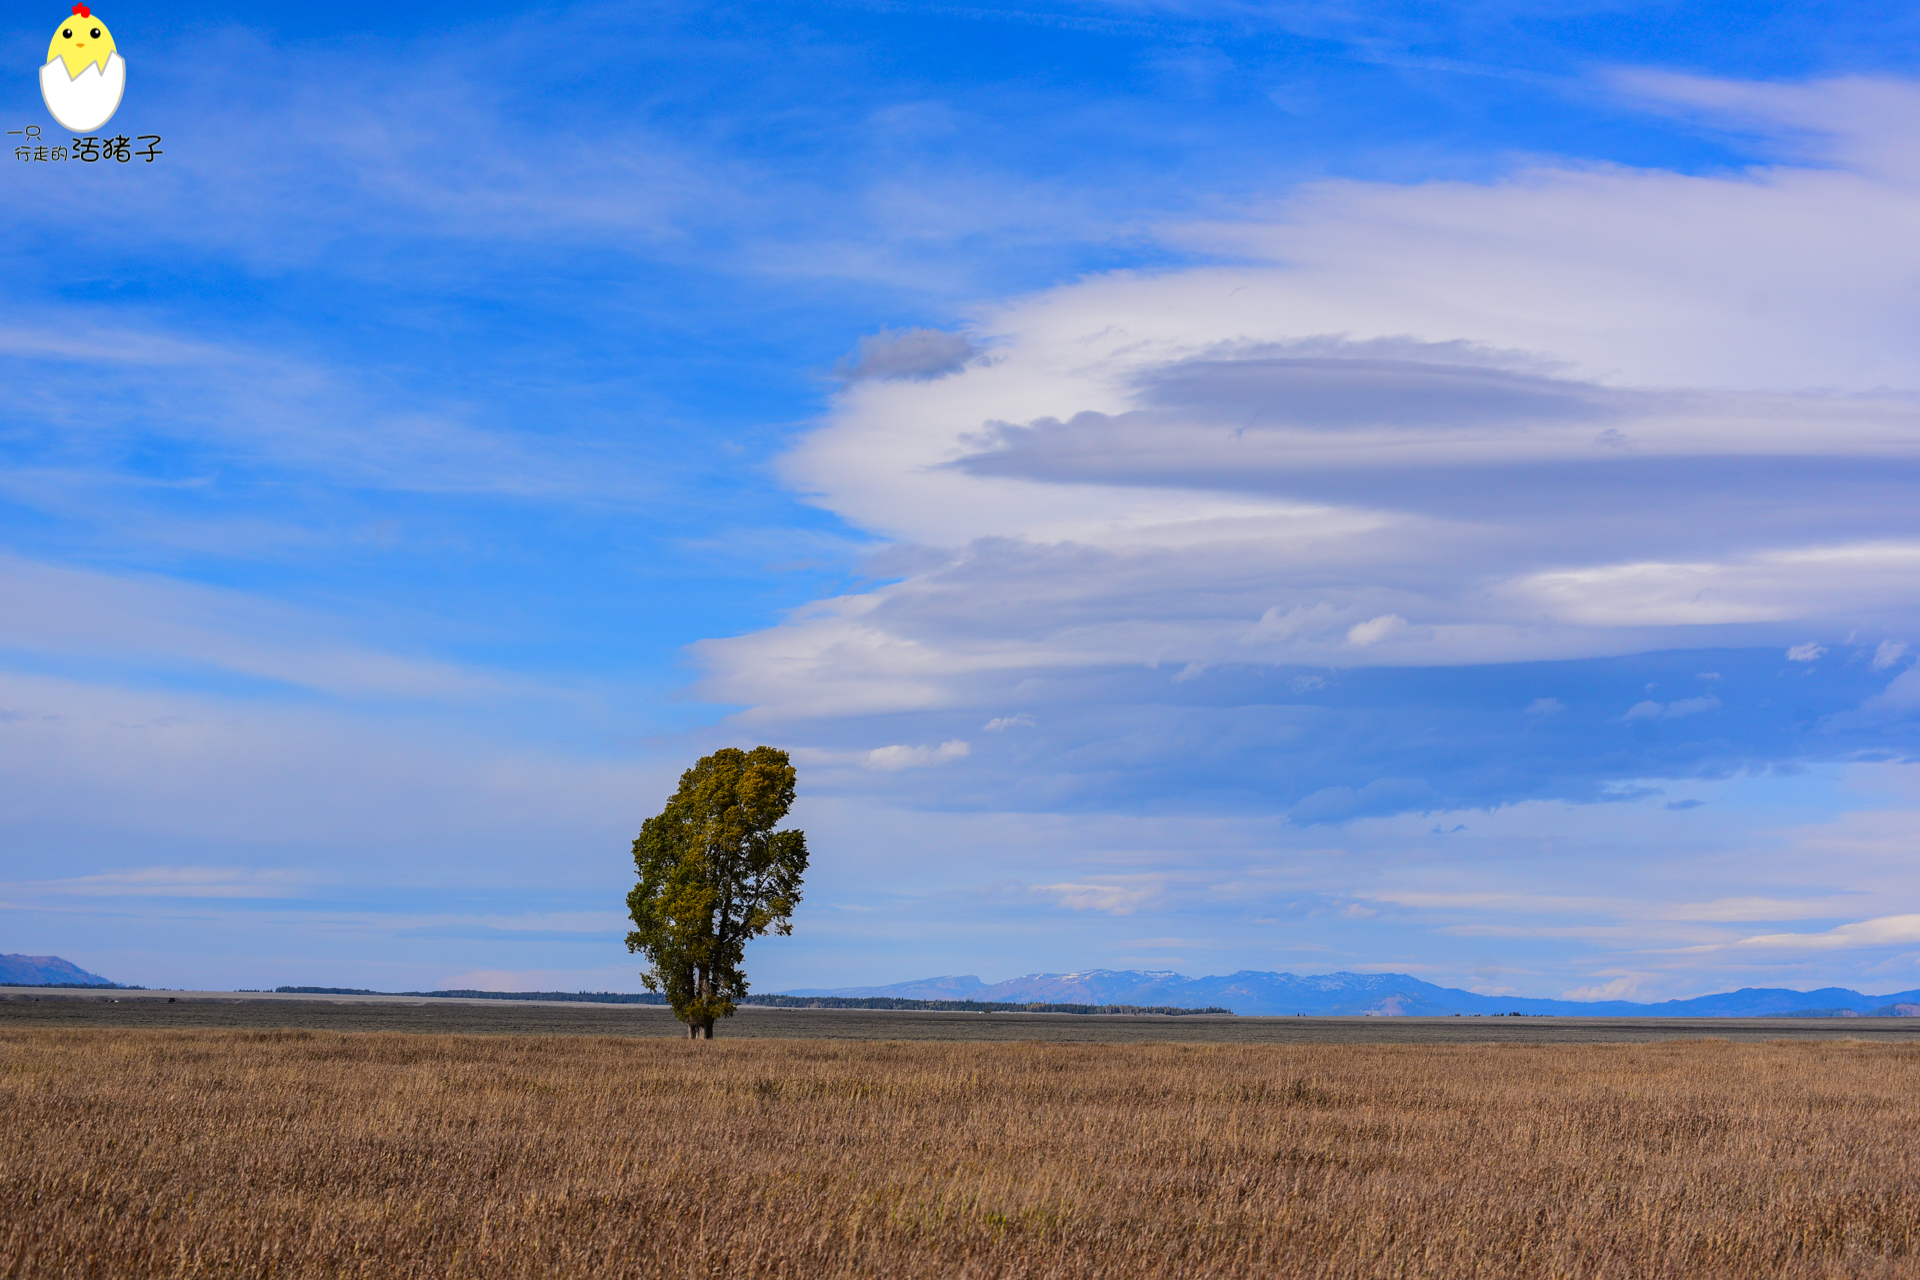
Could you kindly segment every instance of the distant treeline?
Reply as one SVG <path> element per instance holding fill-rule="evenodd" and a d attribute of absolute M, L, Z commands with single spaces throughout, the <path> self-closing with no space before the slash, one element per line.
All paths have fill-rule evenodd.
<path fill-rule="evenodd" d="M 969 1000 L 930 1000 L 876 997 L 865 998 L 770 995 L 746 997 L 741 1003 L 761 1006 L 783 1008 L 864 1009 L 996 1013 L 1013 1012 L 1100 1015 L 1169 1015 L 1231 1014 L 1232 1010 L 1222 1007 L 1143 1006 L 1120 1004 L 1098 1005 L 1074 1003 L 973 1001 Z"/>
<path fill-rule="evenodd" d="M 415 997 L 519 1000 L 553 1002 L 561 1001 L 645 1005 L 666 1005 L 665 995 L 650 993 L 575 992 L 509 992 L 460 989 L 452 990 L 384 992 L 374 990 L 307 986 L 282 986 L 274 989 L 275 993 L 330 995 L 385 995 Z"/>
<path fill-rule="evenodd" d="M 959 1000 L 927 1000 L 875 997 L 869 998 L 750 995 L 738 1003 L 754 1006 L 795 1009 L 851 1009 L 996 1013 L 1014 1012 L 1093 1015 L 1230 1015 L 1232 1010 L 1222 1007 L 1189 1008 L 1185 1007 L 1032 1002 L 998 1002 Z M 543 1001 L 566 1001 L 659 1006 L 667 1003 L 665 995 L 647 993 L 571 992 L 510 992 L 467 990 L 384 992 L 367 989 L 303 986 L 275 987 L 275 993 L 327 995 L 391 995 L 428 998 L 462 998 Z"/>

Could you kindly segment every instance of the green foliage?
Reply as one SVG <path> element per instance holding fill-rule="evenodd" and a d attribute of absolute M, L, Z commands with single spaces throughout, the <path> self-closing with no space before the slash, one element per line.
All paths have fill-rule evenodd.
<path fill-rule="evenodd" d="M 711 1038 L 714 1020 L 731 1015 L 749 989 L 742 967 L 745 943 L 770 931 L 789 936 L 808 857 L 804 832 L 773 830 L 793 805 L 796 775 L 786 752 L 762 745 L 747 753 L 730 747 L 703 758 L 681 776 L 679 788 L 658 816 L 645 820 L 632 849 L 640 880 L 627 899 L 636 929 L 627 936 L 628 951 L 645 955 L 651 967 L 642 975 L 648 990 L 662 992 L 692 1036 Z"/>

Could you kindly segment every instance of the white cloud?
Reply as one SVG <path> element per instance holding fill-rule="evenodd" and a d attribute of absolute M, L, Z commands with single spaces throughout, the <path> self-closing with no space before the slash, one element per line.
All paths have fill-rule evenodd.
<path fill-rule="evenodd" d="M 1844 950 L 1920 943 L 1920 913 L 1875 918 L 1844 925 L 1821 933 L 1793 933 L 1753 936 L 1732 945 L 1745 949 L 1788 950 Z"/>
<path fill-rule="evenodd" d="M 80 439 L 124 449 L 131 438 L 205 454 L 227 466 L 310 482 L 322 478 L 357 488 L 431 494 L 465 493 L 532 500 L 629 501 L 659 492 L 661 479 L 595 441 L 482 427 L 469 420 L 473 409 L 427 398 L 395 400 L 357 368 L 317 363 L 236 339 L 220 342 L 184 339 L 131 322 L 109 327 L 83 309 L 43 306 L 26 313 L 19 327 L 0 328 L 0 357 L 23 369 L 85 371 L 108 367 L 118 376 L 93 413 L 77 417 L 45 392 L 24 397 L 14 408 L 19 421 L 68 441 Z M 11 487 L 30 505 L 45 500 L 29 484 Z M 125 483 L 127 477 L 109 470 L 91 476 L 95 483 Z M 68 456 L 55 473 L 73 484 Z"/>
<path fill-rule="evenodd" d="M 1631 707 L 1622 718 L 1627 721 L 1658 719 L 1675 719 L 1718 709 L 1722 704 L 1718 698 L 1711 696 L 1703 696 L 1677 700 L 1666 704 L 1650 700 L 1640 702 Z"/>
<path fill-rule="evenodd" d="M 1314 666 L 1473 663 L 1610 655 L 1701 643 L 1795 645 L 1813 624 L 1920 621 L 1910 588 L 1920 555 L 1897 519 L 1860 506 L 1853 487 L 1892 461 L 1920 460 L 1920 384 L 1899 334 L 1920 247 L 1905 230 L 1920 213 L 1920 162 L 1901 148 L 1894 101 L 1920 111 L 1915 86 L 1733 86 L 1659 78 L 1633 81 L 1632 92 L 1686 110 L 1820 120 L 1831 142 L 1820 163 L 1705 176 L 1611 168 L 1537 168 L 1495 183 L 1323 184 L 1297 192 L 1268 218 L 1184 228 L 1194 248 L 1234 253 L 1237 265 L 1097 276 L 980 310 L 966 332 L 994 355 L 932 381 L 865 379 L 849 385 L 782 464 L 792 484 L 860 529 L 930 550 L 906 579 L 800 610 L 776 628 L 699 646 L 712 696 L 774 718 L 972 706 L 1037 673 L 1167 664 L 1186 674 L 1244 663 Z M 1746 305 L 1757 291 L 1775 302 L 1761 317 Z M 1711 709 L 1683 699 L 1665 717 Z"/>
<path fill-rule="evenodd" d="M 24 897 L 176 897 L 199 898 L 284 898 L 300 896 L 314 881 L 315 876 L 287 869 L 155 866 L 124 869 L 63 879 L 15 883 L 1 886 L 8 893 Z"/>
<path fill-rule="evenodd" d="M 1602 984 L 1575 987 L 1562 992 L 1560 998 L 1565 1000 L 1598 1001 L 1633 999 L 1653 975 L 1637 975 L 1620 976 Z"/>
<path fill-rule="evenodd" d="M 1159 900 L 1164 890 L 1157 884 L 1114 885 L 1108 884 L 1061 883 L 1034 886 L 1036 891 L 1054 895 L 1059 905 L 1068 909 L 1098 911 L 1116 915 L 1128 915 Z"/>
<path fill-rule="evenodd" d="M 1002 732 L 1010 728 L 1023 727 L 1035 727 L 1037 722 L 1031 714 L 1020 713 L 1009 717 L 996 717 L 983 725 L 983 730 L 989 732 Z"/>
<path fill-rule="evenodd" d="M 1788 660 L 1801 663 L 1808 663 L 1816 661 L 1826 653 L 1825 649 L 1816 643 L 1812 642 L 1804 642 L 1791 647 L 1785 652 Z"/>
<path fill-rule="evenodd" d="M 960 740 L 949 740 L 936 747 L 900 745 L 894 745 L 873 749 L 866 756 L 865 764 L 868 769 L 887 772 L 938 765 L 967 757 L 970 753 L 970 744 Z"/>
<path fill-rule="evenodd" d="M 514 861 L 565 831 L 565 844 L 629 840 L 640 818 L 633 796 L 670 794 L 674 767 L 537 752 L 458 720 L 423 723 L 409 712 L 146 689 L 0 672 L 0 774 L 11 780 L 13 797 L 0 824 L 13 877 L 74 894 L 239 897 L 284 895 L 317 877 L 383 884 L 393 875 L 437 877 L 456 865 L 467 876 L 476 857 Z M 541 721 L 561 725 L 564 706 L 545 703 Z M 152 862 L 127 868 L 130 841 Z"/>
<path fill-rule="evenodd" d="M 1355 625 L 1347 633 L 1346 644 L 1357 648 L 1369 646 L 1405 635 L 1410 629 L 1407 619 L 1389 613 Z"/>
<path fill-rule="evenodd" d="M 1747 922 L 1769 920 L 1786 920 L 1835 917 L 1857 903 L 1858 899 L 1829 897 L 1787 900 L 1758 897 L 1723 898 L 1701 903 L 1656 904 L 1650 907 L 1649 914 L 1656 918 L 1691 921 Z"/>
<path fill-rule="evenodd" d="M 1888 640 L 1880 643 L 1877 647 L 1870 665 L 1874 671 L 1886 670 L 1896 664 L 1905 654 L 1908 647 L 1905 642 Z"/>
<path fill-rule="evenodd" d="M 861 338 L 855 352 L 840 363 L 839 370 L 849 381 L 868 379 L 926 381 L 960 371 L 978 352 L 972 342 L 963 335 L 938 330 L 921 328 L 901 331 L 886 330 Z"/>
<path fill-rule="evenodd" d="M 335 694 L 468 698 L 505 693 L 518 683 L 493 673 L 384 652 L 350 638 L 338 623 L 310 612 L 241 593 L 149 576 L 121 576 L 48 565 L 0 554 L 0 593 L 11 606 L 0 612 L 0 646 L 20 651 L 103 658 L 165 668 L 204 667 Z"/>
<path fill-rule="evenodd" d="M 1382 778 L 1358 788 L 1335 786 L 1323 788 L 1303 798 L 1289 810 L 1289 820 L 1300 825 L 1339 823 L 1370 815 L 1411 810 L 1431 811 L 1442 807 L 1440 796 L 1427 781 L 1416 778 Z"/>
<path fill-rule="evenodd" d="M 1528 715 L 1544 716 L 1556 714 L 1566 709 L 1565 704 L 1555 697 L 1541 697 L 1535 699 L 1525 710 Z"/>
<path fill-rule="evenodd" d="M 1920 709 L 1920 666 L 1914 666 L 1894 677 L 1883 691 L 1864 700 L 1856 712 L 1846 713 L 1840 720 L 1871 721 L 1908 714 Z"/>

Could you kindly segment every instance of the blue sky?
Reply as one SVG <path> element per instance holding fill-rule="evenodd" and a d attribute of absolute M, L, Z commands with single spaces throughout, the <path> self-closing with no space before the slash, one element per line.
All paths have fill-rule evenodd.
<path fill-rule="evenodd" d="M 1489 992 L 1667 997 L 1751 984 L 1920 987 L 1920 878 L 1909 869 L 1920 792 L 1916 480 L 1920 17 L 1897 5 L 838 4 L 165 8 L 101 8 L 129 68 L 117 130 L 164 137 L 154 165 L 8 164 L 0 334 L 0 950 L 55 954 L 141 984 L 637 987 L 621 943 L 630 836 L 696 755 L 764 740 L 795 751 L 816 865 L 794 937 L 755 945 L 761 989 L 1086 968 L 1396 970 Z M 51 128 L 35 79 L 58 8 L 8 28 L 7 129 Z"/>

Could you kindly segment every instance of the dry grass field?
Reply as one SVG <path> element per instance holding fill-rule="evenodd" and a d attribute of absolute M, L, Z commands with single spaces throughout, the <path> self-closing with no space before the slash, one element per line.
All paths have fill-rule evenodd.
<path fill-rule="evenodd" d="M 95 1031 L 10 1026 L 0 1033 L 0 1276 L 267 1276 L 1073 1277 L 1920 1276 L 1920 1049 L 1851 1043 L 1486 1046 L 1077 1045 L 416 1036 L 299 1031 Z"/>

